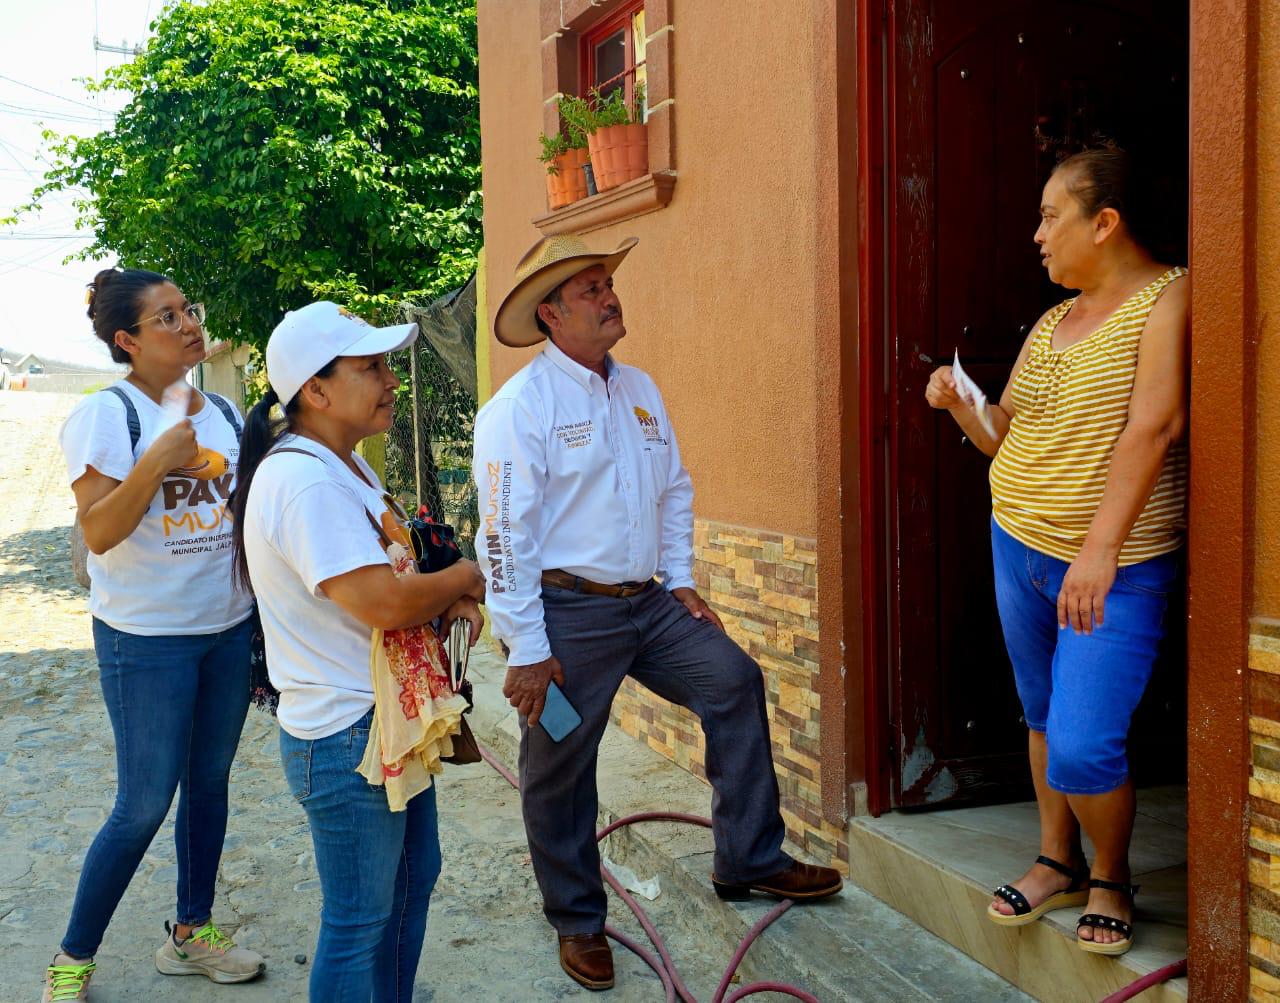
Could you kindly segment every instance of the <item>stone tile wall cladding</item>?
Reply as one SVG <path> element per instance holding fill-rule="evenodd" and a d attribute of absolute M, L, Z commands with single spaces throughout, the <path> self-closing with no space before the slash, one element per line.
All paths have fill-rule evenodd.
<path fill-rule="evenodd" d="M 697 520 L 695 526 L 695 578 L 700 594 L 715 607 L 730 635 L 760 664 L 764 675 L 774 756 L 787 835 L 817 861 L 848 871 L 848 847 L 845 829 L 826 820 L 822 814 L 820 779 L 817 561 L 816 540 Z M 705 781 L 704 740 L 696 716 L 663 700 L 629 679 L 614 702 L 613 719 L 622 729 Z"/>
<path fill-rule="evenodd" d="M 1258 619 L 1253 622 L 1249 654 L 1251 767 L 1249 781 L 1249 861 L 1250 999 L 1262 1003 L 1280 1003 L 1280 619 Z"/>

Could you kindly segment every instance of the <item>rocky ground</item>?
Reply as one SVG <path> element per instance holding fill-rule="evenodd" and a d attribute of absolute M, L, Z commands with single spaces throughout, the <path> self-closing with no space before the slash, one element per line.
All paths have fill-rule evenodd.
<path fill-rule="evenodd" d="M 110 808 L 115 788 L 113 739 L 98 687 L 84 594 L 72 577 L 66 544 L 74 509 L 57 440 L 58 427 L 77 397 L 7 392 L 0 397 L 0 694 L 0 1001 L 39 1000 L 43 972 L 63 933 L 84 853 Z M 200 978 L 167 978 L 157 973 L 151 960 L 173 908 L 175 871 L 171 818 L 155 841 L 114 917 L 98 956 L 92 998 L 96 1001 L 303 1001 L 317 927 L 319 893 L 305 816 L 286 788 L 280 768 L 274 720 L 251 709 L 232 777 L 232 816 L 220 873 L 216 918 L 237 940 L 267 957 L 268 973 L 255 983 L 221 988 Z M 418 975 L 417 1000 L 535 1001 L 587 995 L 559 971 L 551 929 L 542 920 L 515 793 L 484 764 L 448 770 L 440 788 L 441 830 L 445 868 L 432 903 L 427 942 Z M 710 999 L 723 962 L 718 953 L 674 934 L 670 945 L 698 998 Z M 607 997 L 615 1003 L 662 1000 L 660 985 L 644 965 L 619 949 L 618 988 Z M 661 928 L 682 904 L 663 894 L 649 910 Z M 639 938 L 638 926 L 614 907 L 612 921 Z"/>

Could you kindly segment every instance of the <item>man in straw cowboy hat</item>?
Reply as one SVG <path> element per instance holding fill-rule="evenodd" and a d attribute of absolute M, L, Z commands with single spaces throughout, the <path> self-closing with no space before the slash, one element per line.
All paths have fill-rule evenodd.
<path fill-rule="evenodd" d="M 493 631 L 509 652 L 504 693 L 521 714 L 520 768 L 524 821 L 546 915 L 559 936 L 561 965 L 572 978 L 592 990 L 613 986 L 613 960 L 603 933 L 607 907 L 594 831 L 597 814 L 596 761 L 614 696 L 626 675 L 700 716 L 706 740 L 706 774 L 713 788 L 714 886 L 723 898 L 744 898 L 753 890 L 800 900 L 824 897 L 841 890 L 839 873 L 793 861 L 785 852 L 760 668 L 727 636 L 718 617 L 694 589 L 692 490 L 661 395 L 648 374 L 614 360 L 608 352 L 627 334 L 612 275 L 638 241 L 631 237 L 609 252 L 593 252 L 576 236 L 541 239 L 516 266 L 516 282 L 494 317 L 496 339 L 513 348 L 546 344 L 480 411 L 475 426 L 474 473 L 480 495 L 481 523 L 475 547 L 486 578 Z M 557 742 L 538 722 L 553 679 L 582 720 Z"/>

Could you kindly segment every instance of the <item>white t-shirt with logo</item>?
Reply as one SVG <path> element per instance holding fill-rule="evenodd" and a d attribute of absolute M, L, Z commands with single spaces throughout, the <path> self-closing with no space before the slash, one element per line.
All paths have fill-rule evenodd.
<path fill-rule="evenodd" d="M 311 456 L 290 452 L 269 454 L 254 473 L 244 516 L 245 550 L 262 622 L 270 681 L 280 693 L 277 719 L 286 732 L 305 741 L 324 738 L 354 724 L 375 702 L 369 667 L 372 629 L 326 598 L 319 588 L 321 582 L 366 566 L 390 563 L 366 512 L 377 517 L 386 509 L 378 477 L 358 455 L 352 457 L 369 482 L 363 482 L 330 449 L 311 439 L 286 434 L 278 446 L 304 450 Z"/>
<path fill-rule="evenodd" d="M 201 410 L 190 417 L 198 443 L 227 457 L 227 471 L 221 477 L 206 481 L 169 473 L 137 527 L 127 538 L 102 555 L 89 554 L 87 566 L 91 577 L 89 612 L 118 631 L 145 636 L 207 634 L 221 632 L 245 620 L 252 611 L 252 597 L 236 589 L 233 582 L 231 518 L 228 508 L 239 452 L 238 434 L 221 411 L 207 397 Z M 70 485 L 79 480 L 90 466 L 107 477 L 123 481 L 152 442 L 172 425 L 160 406 L 126 380 L 114 384 L 128 394 L 137 412 L 141 434 L 133 451 L 124 403 L 110 391 L 87 395 L 72 411 L 59 433 Z"/>

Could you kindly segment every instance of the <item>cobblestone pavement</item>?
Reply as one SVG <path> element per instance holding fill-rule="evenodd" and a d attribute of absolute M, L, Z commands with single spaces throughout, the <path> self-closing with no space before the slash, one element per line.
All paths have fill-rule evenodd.
<path fill-rule="evenodd" d="M 43 970 L 62 936 L 84 853 L 111 806 L 115 788 L 113 739 L 97 682 L 84 594 L 72 578 L 66 545 L 74 508 L 57 442 L 58 429 L 76 396 L 0 392 L 0 725 L 0 1002 L 39 1000 Z M 201 978 L 166 978 L 155 971 L 152 956 L 172 915 L 175 875 L 171 817 L 147 854 L 113 920 L 97 958 L 92 998 L 96 1001 L 304 1001 L 309 967 L 293 959 L 312 953 L 317 926 L 319 893 L 305 817 L 283 784 L 273 720 L 251 709 L 231 779 L 232 815 L 221 865 L 215 918 L 241 942 L 267 956 L 267 976 L 250 984 L 220 988 Z M 485 765 L 447 771 L 440 793 L 444 873 L 434 895 L 416 1000 L 535 1001 L 589 995 L 568 980 L 558 968 L 551 931 L 542 918 L 515 793 Z M 669 945 L 698 996 L 709 999 L 724 961 L 673 935 Z M 663 999 L 656 978 L 637 960 L 618 948 L 618 987 L 608 998 L 614 1003 Z M 662 894 L 649 911 L 660 927 L 682 904 Z M 638 938 L 639 929 L 616 901 L 610 919 Z"/>

